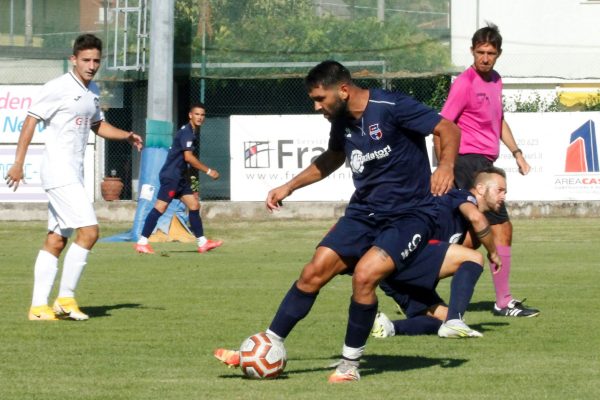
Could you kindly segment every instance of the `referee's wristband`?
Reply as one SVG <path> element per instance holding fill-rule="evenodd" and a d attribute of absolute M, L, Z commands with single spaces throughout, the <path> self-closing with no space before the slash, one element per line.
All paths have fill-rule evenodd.
<path fill-rule="evenodd" d="M 211 175 L 209 174 L 213 171 L 212 170 L 210 167 L 206 172 L 207 175 Z"/>
<path fill-rule="evenodd" d="M 514 156 L 516 159 L 516 155 L 519 153 L 523 154 L 522 153 L 522 150 L 518 148 L 516 150 L 512 151 L 513 158 Z"/>

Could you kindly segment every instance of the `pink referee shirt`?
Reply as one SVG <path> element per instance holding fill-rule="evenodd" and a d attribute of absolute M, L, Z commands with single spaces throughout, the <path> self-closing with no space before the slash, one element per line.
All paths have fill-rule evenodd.
<path fill-rule="evenodd" d="M 452 84 L 448 97 L 440 114 L 445 118 L 455 122 L 461 130 L 461 140 L 458 154 L 480 154 L 495 162 L 499 154 L 499 150 L 503 115 L 502 94 L 502 81 L 500 76 L 496 71 L 492 71 L 492 79 L 488 82 L 483 80 L 472 66 L 458 76 Z"/>

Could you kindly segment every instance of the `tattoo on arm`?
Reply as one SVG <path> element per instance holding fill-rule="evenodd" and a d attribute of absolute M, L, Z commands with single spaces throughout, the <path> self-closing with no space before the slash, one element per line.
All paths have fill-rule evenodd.
<path fill-rule="evenodd" d="M 486 227 L 479 231 L 476 231 L 475 233 L 478 239 L 481 239 L 491 233 L 491 227 L 492 226 L 488 225 Z"/>

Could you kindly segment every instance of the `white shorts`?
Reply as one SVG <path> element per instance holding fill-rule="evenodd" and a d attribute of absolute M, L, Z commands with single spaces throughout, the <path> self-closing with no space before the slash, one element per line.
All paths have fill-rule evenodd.
<path fill-rule="evenodd" d="M 77 183 L 45 190 L 49 199 L 48 212 L 48 230 L 67 238 L 71 236 L 74 229 L 82 227 L 98 225 L 93 205 L 90 201 L 82 184 Z"/>

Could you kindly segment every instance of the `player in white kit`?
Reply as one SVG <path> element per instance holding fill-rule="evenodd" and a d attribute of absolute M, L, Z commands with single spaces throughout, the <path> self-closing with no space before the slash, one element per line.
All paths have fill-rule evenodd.
<path fill-rule="evenodd" d="M 41 181 L 49 199 L 48 212 L 48 234 L 35 262 L 33 295 L 29 316 L 29 320 L 55 320 L 59 317 L 77 320 L 88 320 L 88 316 L 80 310 L 75 299 L 75 290 L 87 262 L 87 255 L 99 237 L 98 224 L 92 204 L 86 194 L 83 183 L 83 167 L 84 155 L 90 131 L 106 139 L 127 140 L 140 151 L 143 142 L 139 135 L 119 129 L 104 121 L 100 107 L 98 86 L 92 80 L 101 65 L 102 40 L 91 34 L 83 34 L 76 38 L 70 60 L 73 66 L 71 71 L 46 83 L 41 89 L 37 98 L 29 110 L 20 133 L 14 163 L 5 177 L 8 186 L 17 189 L 24 176 L 23 164 L 37 124 L 42 120 L 45 127 L 41 134 L 45 137 L 45 147 L 41 169 Z M 58 296 L 52 307 L 47 304 L 58 270 L 58 260 L 74 230 L 76 237 L 65 254 Z"/>

